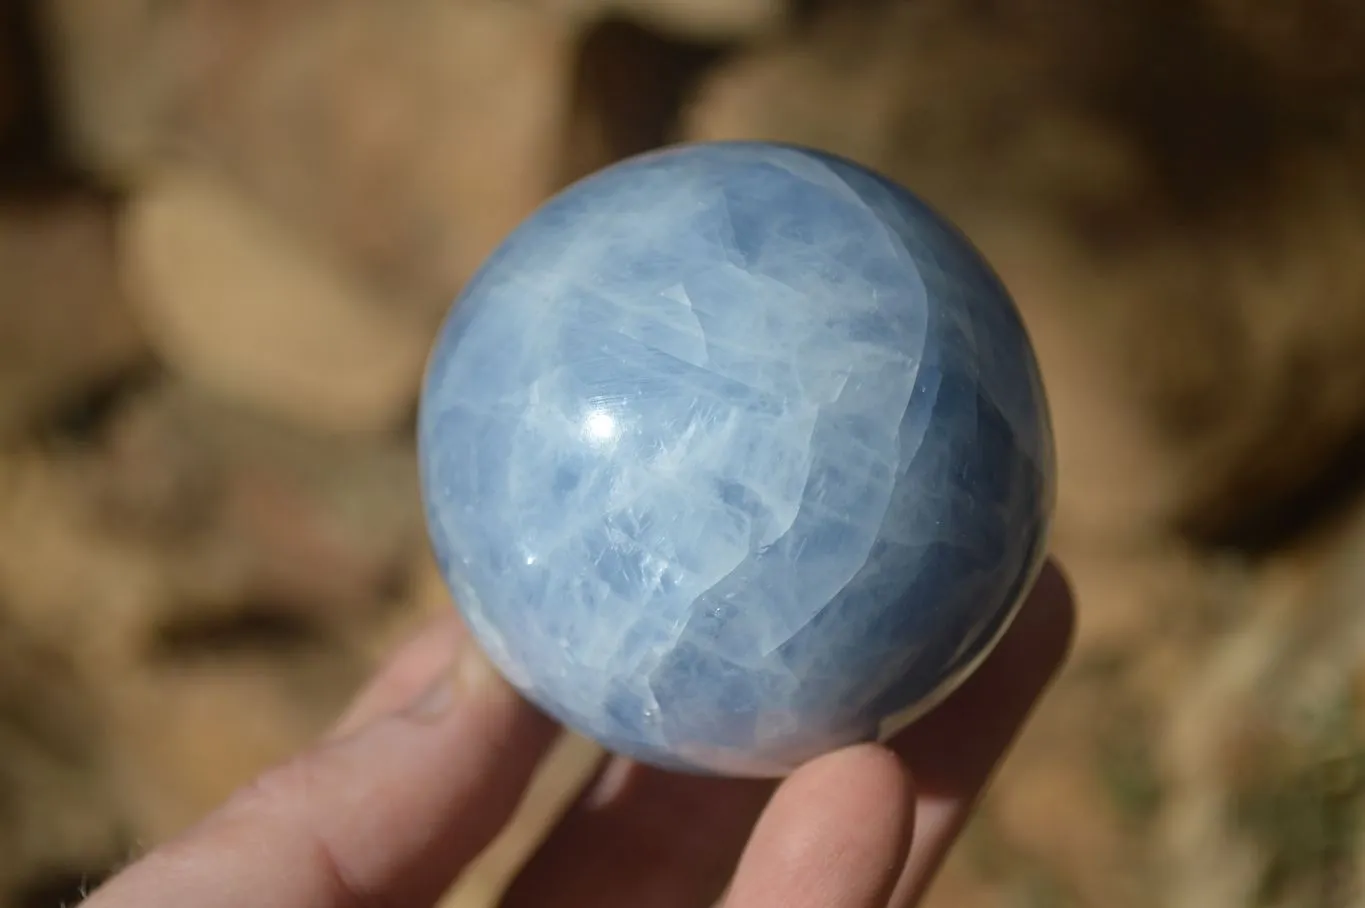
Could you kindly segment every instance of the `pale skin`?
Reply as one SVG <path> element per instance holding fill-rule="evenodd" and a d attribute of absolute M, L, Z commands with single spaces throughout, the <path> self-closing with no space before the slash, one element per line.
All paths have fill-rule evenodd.
<path fill-rule="evenodd" d="M 813 760 L 782 781 L 722 780 L 665 773 L 619 759 L 608 760 L 511 885 L 502 908 L 868 908 L 908 908 L 918 904 L 998 765 L 1068 653 L 1074 621 L 1071 594 L 1059 570 L 1049 563 L 1009 632 L 983 667 L 940 707 L 885 745 L 858 745 Z M 494 674 L 453 616 L 428 628 L 394 655 L 324 741 L 281 767 L 268 771 L 195 827 L 129 866 L 84 902 L 90 908 L 429 908 L 505 825 L 558 730 Z"/>

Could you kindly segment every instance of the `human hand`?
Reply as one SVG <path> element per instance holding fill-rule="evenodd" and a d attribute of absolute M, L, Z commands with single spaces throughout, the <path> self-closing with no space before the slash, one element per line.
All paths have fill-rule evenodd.
<path fill-rule="evenodd" d="M 608 759 L 511 885 L 502 908 L 616 908 L 707 908 L 723 897 L 724 908 L 908 908 L 919 901 L 1000 760 L 1066 655 L 1074 621 L 1070 593 L 1059 571 L 1049 563 L 1009 631 L 984 666 L 941 706 L 886 745 L 857 745 L 812 761 L 782 781 L 727 780 L 669 774 L 617 758 Z M 322 744 L 255 781 L 199 825 L 131 865 L 86 900 L 88 908 L 428 908 L 508 822 L 536 767 L 558 730 L 496 677 L 454 617 L 438 623 L 398 652 Z"/>

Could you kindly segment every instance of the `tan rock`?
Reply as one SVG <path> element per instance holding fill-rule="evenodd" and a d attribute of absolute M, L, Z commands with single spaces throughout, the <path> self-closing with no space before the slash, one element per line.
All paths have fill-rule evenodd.
<path fill-rule="evenodd" d="M 311 742 L 373 668 L 389 643 L 422 616 L 409 575 L 421 534 L 410 442 L 385 438 L 333 438 L 219 403 L 180 385 L 141 390 L 111 413 L 99 438 L 81 448 L 0 452 L 0 702 L 0 730 L 18 713 L 18 738 L 0 749 L 0 793 L 19 788 L 18 814 L 6 814 L 0 844 L 17 841 L 15 875 L 66 868 L 95 873 L 102 859 L 121 860 L 134 842 L 145 848 L 186 826 L 261 769 Z M 38 670 L 49 673 L 40 698 L 29 689 Z M 0 898 L 5 895 L 10 861 L 0 868 Z"/>
<path fill-rule="evenodd" d="M 141 0 L 113 0 L 95 5 L 75 0 L 47 0 L 35 5 L 44 27 L 54 75 L 55 113 L 72 156 L 83 166 L 114 185 L 127 186 L 155 163 L 167 140 L 177 95 L 182 89 L 170 50 L 175 44 L 175 19 L 168 8 Z"/>
<path fill-rule="evenodd" d="M 145 619 L 147 646 L 201 650 L 238 628 L 257 620 L 343 638 L 370 634 L 406 596 L 412 551 L 425 543 L 412 440 L 386 437 L 336 438 L 227 404 L 187 387 L 171 386 L 147 393 L 111 420 L 106 448 L 84 466 L 82 487 L 92 525 L 155 552 L 170 593 L 170 607 Z"/>
<path fill-rule="evenodd" d="M 425 320 L 444 314 L 454 293 L 493 248 L 553 187 L 567 101 L 565 84 L 573 59 L 575 36 L 572 26 L 524 7 L 495 0 L 415 0 L 383 5 L 353 1 L 333 4 L 329 12 L 272 32 L 249 59 L 214 76 L 212 93 L 204 93 L 188 116 L 192 132 L 212 156 L 292 221 L 326 238 L 361 273 L 401 301 L 410 301 Z"/>
<path fill-rule="evenodd" d="M 20 626 L 93 672 L 117 673 L 150 658 L 189 664 L 222 650 L 269 649 L 277 642 L 362 640 L 406 605 L 413 551 L 424 543 L 411 444 L 385 438 L 341 439 L 307 432 L 181 391 L 148 395 L 110 418 L 106 443 L 53 457 L 32 450 L 5 454 L 0 463 L 0 601 Z M 149 478 L 158 473 L 170 477 L 163 486 Z"/>
<path fill-rule="evenodd" d="M 246 4 L 225 0 L 167 6 L 135 0 L 113 0 L 96 10 L 84 3 L 55 0 L 51 17 L 72 140 L 90 165 L 134 184 L 169 153 L 215 164 L 302 234 L 316 236 L 359 274 L 416 311 L 427 324 L 444 312 L 456 290 L 496 244 L 553 186 L 577 26 L 563 18 L 505 0 L 400 0 L 379 4 L 357 0 L 280 4 Z"/>
<path fill-rule="evenodd" d="M 158 351 L 177 371 L 209 389 L 310 426 L 346 433 L 392 429 L 413 407 L 430 338 L 425 330 L 395 316 L 308 242 L 277 223 L 268 211 L 206 171 L 183 168 L 160 173 L 130 204 L 120 229 L 128 290 L 147 335 Z"/>
<path fill-rule="evenodd" d="M 994 790 L 991 811 L 1002 832 L 1027 857 L 1050 870 L 1062 892 L 1071 892 L 1078 904 L 1138 905 L 1144 903 L 1130 895 L 1139 865 L 1119 820 L 1112 813 L 1089 763 L 1073 758 L 1053 759 L 1026 767 L 1011 765 L 1013 779 Z"/>
<path fill-rule="evenodd" d="M 198 820 L 258 774 L 312 744 L 340 714 L 348 698 L 362 682 L 369 665 L 336 647 L 306 647 L 231 651 L 193 662 L 143 663 L 106 678 L 98 701 L 106 723 L 114 733 L 108 747 L 113 779 L 124 796 L 126 821 L 144 844 L 161 843 Z"/>
<path fill-rule="evenodd" d="M 103 203 L 86 197 L 71 196 L 50 202 L 10 208 L 0 214 L 0 436 L 11 433 L 46 417 L 52 409 L 72 402 L 87 390 L 138 363 L 145 348 L 117 283 L 111 211 Z"/>
<path fill-rule="evenodd" d="M 0 593 L 6 614 L 34 646 L 47 647 L 68 656 L 76 669 L 101 671 L 110 665 L 122 665 L 138 654 L 149 627 L 169 599 L 164 569 L 154 553 L 117 534 L 102 532 L 92 519 L 85 490 L 71 466 L 44 455 L 40 449 L 6 450 L 0 457 Z"/>
<path fill-rule="evenodd" d="M 1060 540 L 1054 550 L 1070 582 L 1081 615 L 1073 646 L 1072 661 L 1081 664 L 1110 664 L 1138 653 L 1128 681 L 1145 672 L 1140 666 L 1155 661 L 1164 643 L 1179 643 L 1195 651 L 1211 632 L 1209 616 L 1219 614 L 1248 593 L 1250 586 L 1244 565 L 1238 559 L 1214 557 L 1191 547 L 1171 543 L 1146 549 L 1132 547 L 1098 550 Z M 1159 680 L 1162 689 L 1146 699 L 1162 703 L 1179 683 L 1178 673 Z"/>
<path fill-rule="evenodd" d="M 979 860 L 979 856 L 966 853 L 971 850 L 969 846 L 952 853 L 936 878 L 933 886 L 926 895 L 922 908 L 1001 908 L 1019 900 L 1013 890 L 981 879 L 981 875 L 973 865 L 975 859 Z"/>
<path fill-rule="evenodd" d="M 82 897 L 81 884 L 95 885 L 123 859 L 130 844 L 130 830 L 120 822 L 119 799 L 109 781 L 104 745 L 106 738 L 96 702 L 82 686 L 68 654 L 31 635 L 8 614 L 0 610 L 0 843 L 6 858 L 0 865 L 0 904 L 17 905 L 56 905 Z"/>

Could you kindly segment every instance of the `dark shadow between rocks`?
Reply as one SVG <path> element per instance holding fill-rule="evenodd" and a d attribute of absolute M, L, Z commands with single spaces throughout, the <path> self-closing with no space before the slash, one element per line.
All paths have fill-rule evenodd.
<path fill-rule="evenodd" d="M 149 657 L 153 662 L 168 663 L 193 661 L 198 659 L 230 657 L 235 655 L 285 654 L 323 646 L 325 635 L 316 623 L 299 614 L 296 608 L 264 602 L 253 602 L 221 615 L 195 615 L 167 620 L 156 630 L 149 648 Z"/>
<path fill-rule="evenodd" d="M 689 41 L 663 35 L 623 18 L 607 18 L 588 31 L 580 45 L 570 85 L 570 115 L 558 183 L 563 186 L 621 159 L 656 148 L 674 139 L 680 110 L 702 74 L 731 51 L 729 45 Z"/>
<path fill-rule="evenodd" d="M 84 181 L 67 156 L 55 115 L 57 102 L 40 21 L 40 0 L 10 0 L 0 4 L 0 95 L 9 95 L 0 99 L 0 201 L 46 197 L 49 193 L 66 191 Z"/>

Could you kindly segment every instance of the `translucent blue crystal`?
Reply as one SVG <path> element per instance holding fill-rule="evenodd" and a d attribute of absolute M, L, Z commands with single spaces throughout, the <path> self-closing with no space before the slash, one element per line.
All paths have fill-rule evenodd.
<path fill-rule="evenodd" d="M 1046 404 L 1030 342 L 1004 287 L 968 241 L 909 191 L 849 161 L 807 149 L 764 143 L 715 143 L 675 147 L 616 164 L 559 193 L 512 234 L 466 287 L 434 346 L 423 396 L 418 441 L 433 551 L 468 624 L 499 671 L 544 711 L 617 752 L 667 768 L 735 775 L 779 775 L 824 750 L 889 734 L 938 701 L 977 666 L 1007 626 L 1040 565 L 1052 509 L 1055 461 Z"/>

